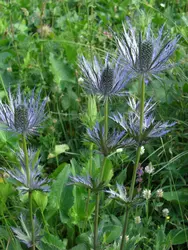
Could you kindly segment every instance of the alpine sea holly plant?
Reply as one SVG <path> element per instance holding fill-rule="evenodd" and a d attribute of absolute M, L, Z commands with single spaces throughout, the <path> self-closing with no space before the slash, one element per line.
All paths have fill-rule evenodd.
<path fill-rule="evenodd" d="M 129 203 L 126 207 L 125 219 L 120 246 L 120 250 L 124 249 L 126 235 L 130 210 L 134 197 L 133 197 L 137 171 L 140 162 L 141 148 L 149 139 L 160 137 L 169 132 L 174 123 L 155 121 L 154 112 L 155 104 L 150 100 L 145 102 L 145 82 L 149 76 L 155 76 L 162 71 L 170 68 L 174 66 L 172 63 L 166 63 L 175 50 L 180 36 L 176 36 L 174 39 L 167 41 L 167 37 L 162 37 L 164 26 L 159 30 L 158 38 L 155 38 L 149 24 L 144 39 L 140 31 L 137 39 L 136 33 L 129 20 L 127 20 L 129 29 L 127 32 L 124 24 L 123 27 L 124 33 L 119 38 L 114 32 L 118 50 L 118 59 L 115 63 L 115 68 L 113 68 L 109 61 L 107 54 L 104 66 L 100 64 L 96 58 L 90 63 L 83 56 L 80 60 L 79 63 L 84 79 L 83 87 L 85 88 L 87 93 L 103 97 L 104 101 L 104 126 L 97 124 L 93 129 L 87 128 L 88 140 L 95 144 L 104 157 L 104 162 L 101 168 L 101 174 L 99 182 L 102 182 L 105 164 L 105 160 L 109 155 L 111 151 L 123 147 L 132 146 L 136 148 L 136 156 L 129 195 L 126 196 Z M 118 123 L 123 130 L 119 132 L 109 133 L 108 120 L 109 116 L 108 111 L 108 99 L 113 96 L 119 96 L 126 93 L 124 89 L 129 81 L 138 77 L 141 79 L 138 91 L 138 102 L 133 98 L 129 97 L 128 104 L 131 110 L 126 119 L 122 114 L 112 115 L 111 119 Z M 98 227 L 99 205 L 99 192 L 97 192 L 96 197 L 95 213 L 94 232 L 94 250 L 97 250 L 99 245 L 97 233 Z M 85 185 L 87 188 L 92 189 L 87 179 L 80 177 L 72 177 L 72 183 Z M 121 197 L 114 191 L 110 189 L 111 197 Z M 122 193 L 123 188 L 118 185 L 118 190 Z"/>
<path fill-rule="evenodd" d="M 38 190 L 46 192 L 49 191 L 48 180 L 42 178 L 42 169 L 39 165 L 40 159 L 36 160 L 37 156 L 36 152 L 32 149 L 28 148 L 27 143 L 27 138 L 33 135 L 37 135 L 41 126 L 42 122 L 46 119 L 45 107 L 47 100 L 47 98 L 41 102 L 40 92 L 36 99 L 34 89 L 30 95 L 25 95 L 21 91 L 19 85 L 18 87 L 17 94 L 14 98 L 9 88 L 8 94 L 9 100 L 9 104 L 4 103 L 0 102 L 0 117 L 1 129 L 5 130 L 10 131 L 19 135 L 21 139 L 22 143 L 22 148 L 20 148 L 18 154 L 16 151 L 15 154 L 17 155 L 19 166 L 14 166 L 14 168 L 10 170 L 9 169 L 1 168 L 3 170 L 18 183 L 17 189 L 23 193 L 27 193 L 29 198 L 29 207 L 30 227 L 26 230 L 25 223 L 21 214 L 21 222 L 23 229 L 12 228 L 18 238 L 19 239 L 34 250 L 36 249 L 36 243 L 40 237 L 39 232 L 37 228 L 36 219 L 33 214 L 33 202 L 32 195 L 34 190 Z"/>
<path fill-rule="evenodd" d="M 129 199 L 132 200 L 133 196 L 137 170 L 139 165 L 142 144 L 144 140 L 150 137 L 159 137 L 170 131 L 167 129 L 175 124 L 174 123 L 168 124 L 159 122 L 154 124 L 154 119 L 152 114 L 150 114 L 153 107 L 150 101 L 145 103 L 145 81 L 149 75 L 155 76 L 162 71 L 170 68 L 175 65 L 167 62 L 170 57 L 176 49 L 178 40 L 181 39 L 179 35 L 172 39 L 167 41 L 167 37 L 162 37 L 164 26 L 159 30 L 158 36 L 156 39 L 151 29 L 151 23 L 148 27 L 144 39 L 142 34 L 140 31 L 138 37 L 136 35 L 136 29 L 132 27 L 130 20 L 127 17 L 127 22 L 129 29 L 127 32 L 125 24 L 123 24 L 123 34 L 119 37 L 115 35 L 115 39 L 118 47 L 118 53 L 121 58 L 126 72 L 133 77 L 141 79 L 138 92 L 139 99 L 140 97 L 139 103 L 129 101 L 130 106 L 132 106 L 133 110 L 129 115 L 128 121 L 124 121 L 122 114 L 117 115 L 112 118 L 121 125 L 124 129 L 130 133 L 133 138 L 137 140 L 138 143 L 135 163 L 129 195 Z M 120 248 L 120 250 L 123 250 L 124 246 L 130 208 L 127 205 L 125 220 Z"/>
<path fill-rule="evenodd" d="M 98 96 L 104 100 L 104 125 L 96 124 L 93 129 L 87 129 L 88 139 L 91 143 L 96 145 L 104 157 L 100 173 L 99 179 L 95 181 L 99 184 L 97 186 L 101 187 L 101 185 L 105 188 L 103 177 L 104 174 L 107 156 L 109 155 L 111 151 L 116 149 L 122 145 L 126 145 L 127 143 L 124 139 L 124 132 L 119 133 L 115 131 L 111 134 L 109 134 L 108 120 L 109 118 L 109 100 L 114 96 L 120 96 L 125 95 L 125 90 L 123 93 L 123 90 L 128 82 L 131 80 L 131 76 L 124 70 L 119 62 L 119 58 L 111 60 L 109 58 L 109 54 L 107 54 L 103 65 L 95 56 L 92 62 L 87 61 L 83 55 L 79 60 L 79 64 L 84 80 L 83 86 L 87 93 Z M 101 191 L 101 188 L 99 188 L 96 194 L 95 216 L 94 227 L 94 249 L 96 250 L 99 244 L 98 239 L 98 224 L 99 208 L 100 196 L 99 191 Z M 74 184 L 78 184 L 77 180 Z"/>

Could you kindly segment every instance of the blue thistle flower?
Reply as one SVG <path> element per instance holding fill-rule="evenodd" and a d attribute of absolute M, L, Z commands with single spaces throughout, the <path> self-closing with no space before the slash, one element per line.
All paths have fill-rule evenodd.
<path fill-rule="evenodd" d="M 92 178 L 92 177 L 88 175 L 89 176 L 83 176 L 78 175 L 74 176 L 71 176 L 69 177 L 71 181 L 71 182 L 68 183 L 68 185 L 75 185 L 79 187 L 86 187 L 84 188 L 89 189 L 93 192 L 98 192 L 103 190 L 105 186 L 105 183 L 100 181 L 98 178 Z"/>
<path fill-rule="evenodd" d="M 121 185 L 117 183 L 116 184 L 117 188 L 117 192 L 111 189 L 104 191 L 109 194 L 109 198 L 115 200 L 118 204 L 123 205 L 128 205 L 132 203 L 135 204 L 139 202 L 139 197 L 140 199 L 139 195 L 137 195 L 132 199 L 130 199 L 129 195 L 128 197 L 127 191 L 125 187 L 126 186 Z"/>
<path fill-rule="evenodd" d="M 34 93 L 34 89 L 31 94 L 32 95 L 24 96 L 20 91 L 20 87 L 18 87 L 17 94 L 15 98 L 14 99 L 9 89 L 8 93 L 9 99 L 9 105 L 7 104 L 3 104 L 0 100 L 0 123 L 4 124 L 7 127 L 1 127 L 1 130 L 2 129 L 15 132 L 19 134 L 30 135 L 37 134 L 38 130 L 39 129 L 41 124 L 46 118 L 46 114 L 44 110 L 46 105 L 47 99 L 43 100 L 43 101 L 40 105 L 40 92 L 35 100 Z"/>
<path fill-rule="evenodd" d="M 170 130 L 169 128 L 175 125 L 177 123 L 173 122 L 174 123 L 164 122 L 164 123 L 160 121 L 156 123 L 153 113 L 155 105 L 156 104 L 151 104 L 151 98 L 149 101 L 145 102 L 144 108 L 144 112 L 143 127 L 142 133 L 140 136 L 140 103 L 139 101 L 135 102 L 134 98 L 129 98 L 128 105 L 130 106 L 131 110 L 132 111 L 129 111 L 127 120 L 126 121 L 122 114 L 118 113 L 117 115 L 112 115 L 111 119 L 118 123 L 130 136 L 132 138 L 139 144 L 141 144 L 147 141 L 151 138 L 155 138 L 160 137 L 168 133 Z"/>
<path fill-rule="evenodd" d="M 79 61 L 79 66 L 81 69 L 83 74 L 84 80 L 84 87 L 88 93 L 96 95 L 98 95 L 104 98 L 114 96 L 120 96 L 126 93 L 121 92 L 131 78 L 127 73 L 122 67 L 119 62 L 119 60 L 110 62 L 109 59 L 109 55 L 107 54 L 105 59 L 105 63 L 103 66 L 102 63 L 98 61 L 96 57 L 94 57 L 94 59 L 92 63 L 91 63 L 86 60 L 84 56 L 81 57 Z"/>
<path fill-rule="evenodd" d="M 49 180 L 46 178 L 42 178 L 41 176 L 42 172 L 42 168 L 43 167 L 39 166 L 40 158 L 35 162 L 35 158 L 36 154 L 37 153 L 30 149 L 28 150 L 29 160 L 30 179 L 28 183 L 26 166 L 25 164 L 23 151 L 21 150 L 20 149 L 20 153 L 16 153 L 20 163 L 20 167 L 19 169 L 16 165 L 14 168 L 10 169 L 4 168 L 0 168 L 2 170 L 6 172 L 10 177 L 19 182 L 20 186 L 16 188 L 21 191 L 23 194 L 34 190 L 39 190 L 44 192 L 48 192 L 49 190 L 49 185 L 48 187 Z"/>
<path fill-rule="evenodd" d="M 97 123 L 94 127 L 93 129 L 87 129 L 87 133 L 88 137 L 87 140 L 94 143 L 97 147 L 98 146 L 100 152 L 105 156 L 109 155 L 111 152 L 117 150 L 118 148 L 127 147 L 134 144 L 134 141 L 131 139 L 127 139 L 129 140 L 124 139 L 126 133 L 124 132 L 126 131 L 119 132 L 114 130 L 111 134 L 109 131 L 107 139 L 105 139 L 105 132 L 104 127 L 99 127 L 101 126 Z"/>
<path fill-rule="evenodd" d="M 25 216 L 24 217 L 22 213 L 20 216 L 21 228 L 20 227 L 14 228 L 16 227 L 11 227 L 17 238 L 29 248 L 32 247 L 32 234 L 31 225 L 30 225 L 26 222 L 28 221 Z M 34 227 L 35 241 L 38 242 L 39 242 L 42 236 L 40 235 L 41 231 L 41 227 L 38 223 L 35 215 L 34 220 Z"/>
<path fill-rule="evenodd" d="M 115 35 L 115 37 L 118 47 L 119 53 L 122 58 L 126 71 L 130 72 L 131 75 L 135 77 L 141 74 L 146 76 L 149 74 L 155 75 L 160 72 L 164 70 L 169 69 L 175 65 L 171 63 L 166 63 L 177 47 L 177 43 L 181 36 L 177 35 L 174 39 L 167 40 L 167 36 L 163 36 L 164 24 L 160 29 L 158 33 L 158 37 L 155 38 L 151 29 L 151 25 L 148 26 L 146 33 L 145 39 L 143 39 L 141 33 L 139 33 L 139 38 L 136 37 L 135 30 L 132 26 L 129 20 L 127 19 L 129 30 L 127 31 L 125 26 L 123 23 L 123 28 L 124 32 L 120 38 Z"/>
<path fill-rule="evenodd" d="M 78 175 L 76 176 L 71 176 L 69 177 L 71 181 L 71 182 L 68 183 L 68 185 L 73 185 L 73 184 L 75 185 L 82 186 L 86 188 L 91 189 L 93 188 L 93 184 L 90 176 L 84 177 Z"/>

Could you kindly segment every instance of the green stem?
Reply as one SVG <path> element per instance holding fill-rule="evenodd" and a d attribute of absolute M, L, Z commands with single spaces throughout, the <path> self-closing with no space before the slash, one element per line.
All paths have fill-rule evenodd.
<path fill-rule="evenodd" d="M 121 241 L 120 250 L 123 250 L 124 248 L 125 239 L 128 223 L 129 213 L 130 211 L 128 206 L 127 206 L 125 214 L 125 219 L 122 235 L 122 240 Z"/>
<path fill-rule="evenodd" d="M 99 203 L 100 199 L 99 192 L 97 192 L 96 197 L 95 211 L 95 215 L 94 228 L 94 250 L 97 250 L 98 244 L 98 227 L 99 211 Z"/>
<path fill-rule="evenodd" d="M 97 250 L 98 234 L 98 228 L 99 212 L 99 206 L 100 198 L 100 194 L 101 193 L 97 192 L 96 197 L 95 211 L 95 215 L 94 230 L 94 250 Z M 103 178 L 104 170 L 106 162 L 106 158 L 107 159 L 105 156 L 103 163 L 100 174 L 100 183 L 102 182 Z"/>
<path fill-rule="evenodd" d="M 86 219 L 83 226 L 83 233 L 87 224 L 88 218 L 89 203 L 91 192 L 90 188 L 89 190 L 88 188 L 88 194 L 87 198 L 85 211 L 86 213 Z M 93 143 L 91 143 L 90 146 L 90 152 L 89 167 L 89 175 L 92 176 L 92 165 L 93 161 L 92 163 L 93 159 Z"/>
<path fill-rule="evenodd" d="M 146 200 L 145 208 L 146 212 L 146 218 L 148 223 L 148 216 L 149 212 L 148 207 L 149 203 L 148 205 L 149 201 L 147 198 Z"/>
<path fill-rule="evenodd" d="M 30 182 L 30 176 L 29 161 L 28 154 L 27 145 L 26 138 L 24 134 L 22 135 L 23 149 L 24 153 L 25 165 L 26 169 L 27 181 L 27 186 L 29 186 Z"/>
<path fill-rule="evenodd" d="M 30 184 L 30 175 L 29 162 L 29 158 L 28 154 L 26 138 L 24 134 L 22 136 L 23 147 L 25 163 L 27 179 L 27 185 L 29 188 Z M 29 211 L 31 226 L 32 242 L 32 250 L 35 250 L 35 236 L 34 225 L 33 216 L 32 199 L 32 191 L 29 191 Z"/>
<path fill-rule="evenodd" d="M 107 139 L 108 135 L 108 110 L 109 112 L 108 103 L 108 96 L 105 101 L 105 108 L 104 112 L 105 120 L 105 141 Z"/>
<path fill-rule="evenodd" d="M 35 233 L 34 229 L 35 229 L 33 217 L 33 213 L 32 200 L 32 191 L 30 191 L 29 194 L 29 209 L 31 224 L 31 228 L 32 232 L 31 230 L 32 236 L 32 250 L 35 250 Z"/>
<path fill-rule="evenodd" d="M 144 115 L 144 111 L 145 95 L 145 87 L 144 76 L 142 76 L 141 81 L 141 89 L 140 104 L 140 133 L 139 140 L 141 144 L 142 135 L 143 125 Z"/>
<path fill-rule="evenodd" d="M 100 195 L 98 191 L 96 195 L 95 213 L 94 232 L 94 250 L 97 250 L 98 244 L 98 231 L 99 209 Z M 105 101 L 104 114 L 104 120 L 105 136 L 105 141 L 107 140 L 108 136 L 108 113 L 109 109 L 108 104 L 108 99 L 107 97 Z M 100 173 L 100 183 L 101 183 L 103 179 L 104 171 L 106 162 L 106 158 L 105 156 L 103 163 Z"/>
<path fill-rule="evenodd" d="M 142 136 L 143 126 L 144 116 L 144 112 L 145 94 L 145 86 L 144 77 L 143 75 L 141 79 L 140 96 L 140 122 L 139 141 L 139 145 L 137 149 L 136 156 L 136 161 L 134 166 L 130 189 L 129 194 L 129 198 L 131 202 L 133 198 L 135 184 L 136 180 L 136 175 L 139 164 L 140 159 Z M 127 207 L 125 215 L 125 220 L 123 228 L 122 239 L 120 247 L 120 250 L 123 250 L 124 246 L 125 237 L 127 230 L 129 215 L 130 210 L 129 207 Z"/>

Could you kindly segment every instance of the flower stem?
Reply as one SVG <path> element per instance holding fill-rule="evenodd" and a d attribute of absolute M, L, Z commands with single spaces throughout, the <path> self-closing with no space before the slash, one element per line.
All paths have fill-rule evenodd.
<path fill-rule="evenodd" d="M 136 175 L 139 164 L 141 152 L 141 145 L 142 135 L 144 116 L 144 111 L 145 93 L 145 86 L 144 77 L 143 75 L 141 79 L 140 98 L 140 122 L 139 145 L 137 149 L 136 156 L 136 161 L 134 166 L 130 189 L 129 194 L 129 198 L 131 202 L 133 198 L 135 184 L 136 180 Z M 129 215 L 130 209 L 127 205 L 125 216 L 125 220 L 123 228 L 122 239 L 120 247 L 120 250 L 123 250 L 124 246 L 125 237 L 127 230 Z"/>
<path fill-rule="evenodd" d="M 104 109 L 105 113 L 104 111 L 105 121 L 105 141 L 107 139 L 108 133 L 108 113 L 109 109 L 108 104 L 108 96 L 105 101 L 105 111 Z"/>
<path fill-rule="evenodd" d="M 83 227 L 83 232 L 84 232 L 86 225 L 87 227 L 88 217 L 89 203 L 91 192 L 90 188 L 89 190 L 88 188 L 88 194 L 87 198 L 85 211 L 86 215 L 86 217 Z M 91 143 L 90 146 L 90 152 L 89 167 L 89 175 L 92 176 L 92 172 L 93 156 L 93 143 Z"/>
<path fill-rule="evenodd" d="M 29 187 L 30 181 L 30 176 L 29 161 L 28 154 L 27 145 L 26 138 L 24 134 L 22 136 L 23 148 L 25 163 L 26 170 L 27 180 L 27 184 Z"/>
<path fill-rule="evenodd" d="M 25 163 L 27 179 L 27 184 L 29 188 L 30 182 L 30 177 L 29 160 L 27 146 L 26 138 L 24 134 L 22 136 L 23 147 Z M 29 211 L 31 226 L 32 242 L 32 250 L 35 250 L 35 238 L 34 225 L 33 216 L 32 199 L 32 191 L 29 191 Z"/>
<path fill-rule="evenodd" d="M 100 195 L 99 190 L 96 194 L 95 212 L 94 227 L 94 250 L 97 250 L 98 244 L 98 231 L 99 211 Z M 108 136 L 108 114 L 109 110 L 108 103 L 108 99 L 107 97 L 105 101 L 104 114 L 104 120 L 105 136 L 105 140 L 107 140 Z M 100 180 L 99 185 L 102 182 L 105 169 L 106 159 L 106 157 L 104 157 L 104 159 L 102 167 L 100 173 Z"/>
<path fill-rule="evenodd" d="M 32 191 L 30 191 L 29 194 L 29 210 L 31 223 L 31 227 L 32 233 L 31 231 L 32 235 L 32 250 L 35 250 L 35 239 L 34 224 L 33 215 L 32 200 Z"/>
<path fill-rule="evenodd" d="M 97 250 L 98 244 L 98 225 L 99 209 L 100 195 L 99 197 L 100 193 L 98 192 L 97 191 L 96 198 L 95 209 L 95 213 L 94 228 L 94 250 Z"/>

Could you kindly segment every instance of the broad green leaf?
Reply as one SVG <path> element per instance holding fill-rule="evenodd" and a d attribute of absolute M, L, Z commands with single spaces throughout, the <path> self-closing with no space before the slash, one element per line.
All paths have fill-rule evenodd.
<path fill-rule="evenodd" d="M 49 154 L 48 157 L 48 159 L 57 157 L 58 155 L 63 153 L 68 150 L 69 150 L 69 146 L 66 144 L 62 144 L 60 145 L 56 145 L 55 148 L 54 152 Z"/>
<path fill-rule="evenodd" d="M 49 59 L 50 65 L 50 70 L 53 75 L 55 84 L 56 83 L 58 84 L 62 83 L 61 84 L 62 89 L 64 89 L 66 85 L 66 83 L 71 82 L 71 83 L 75 83 L 74 75 L 69 65 L 65 63 L 62 59 L 59 59 L 55 58 L 53 53 L 50 53 Z"/>
<path fill-rule="evenodd" d="M 110 181 L 113 176 L 113 167 L 112 162 L 108 159 L 106 159 L 106 161 L 104 169 L 103 180 L 106 184 L 110 182 Z"/>
<path fill-rule="evenodd" d="M 188 240 L 188 229 L 182 230 L 184 229 L 178 230 L 179 229 L 175 229 L 173 230 L 172 230 L 169 232 L 167 238 L 168 236 L 169 244 L 172 245 L 177 245 L 186 243 Z"/>
<path fill-rule="evenodd" d="M 4 200 L 5 203 L 7 199 L 13 192 L 13 189 L 11 184 L 9 183 L 2 183 L 4 182 L 0 183 L 0 199 L 2 199 Z"/>
<path fill-rule="evenodd" d="M 6 229 L 2 226 L 0 226 L 0 239 L 8 239 L 9 235 L 9 234 Z"/>
<path fill-rule="evenodd" d="M 48 201 L 48 195 L 45 193 L 38 191 L 34 191 L 33 194 L 33 198 L 37 205 L 41 210 L 43 212 L 45 209 L 47 205 Z"/>
<path fill-rule="evenodd" d="M 72 250 L 88 250 L 88 249 L 85 244 L 80 244 L 76 246 L 72 248 L 70 249 Z"/>
<path fill-rule="evenodd" d="M 73 185 L 68 185 L 70 186 L 65 186 L 63 191 L 61 195 L 60 206 L 60 218 L 62 223 L 67 223 L 69 220 L 69 210 L 73 205 L 74 199 L 73 194 L 72 190 L 73 192 Z"/>
<path fill-rule="evenodd" d="M 164 192 L 163 197 L 163 198 L 167 200 L 167 201 L 174 202 L 182 204 L 186 204 L 184 205 L 188 204 L 188 189 L 186 188 L 180 190 L 169 192 Z"/>
<path fill-rule="evenodd" d="M 55 249 L 60 250 L 66 250 L 67 243 L 67 239 L 63 239 L 63 241 L 57 236 L 47 233 L 46 232 L 43 238 L 42 237 L 42 242 L 46 244 L 47 244 L 47 246 L 53 247 L 48 249 L 57 250 Z M 44 249 L 46 250 L 46 248 Z"/>
<path fill-rule="evenodd" d="M 108 229 L 108 233 L 106 233 L 105 239 L 105 243 L 109 244 L 110 243 L 114 241 L 115 240 L 120 237 L 122 230 L 122 226 L 116 225 L 111 225 L 113 226 L 109 226 Z"/>
<path fill-rule="evenodd" d="M 62 193 L 66 185 L 67 185 L 68 179 L 70 175 L 70 165 L 67 164 L 64 168 L 58 175 L 56 180 L 54 180 L 53 184 L 52 184 L 50 193 L 48 198 L 47 215 L 46 215 L 48 219 L 59 210 L 60 206 L 60 202 Z"/>

